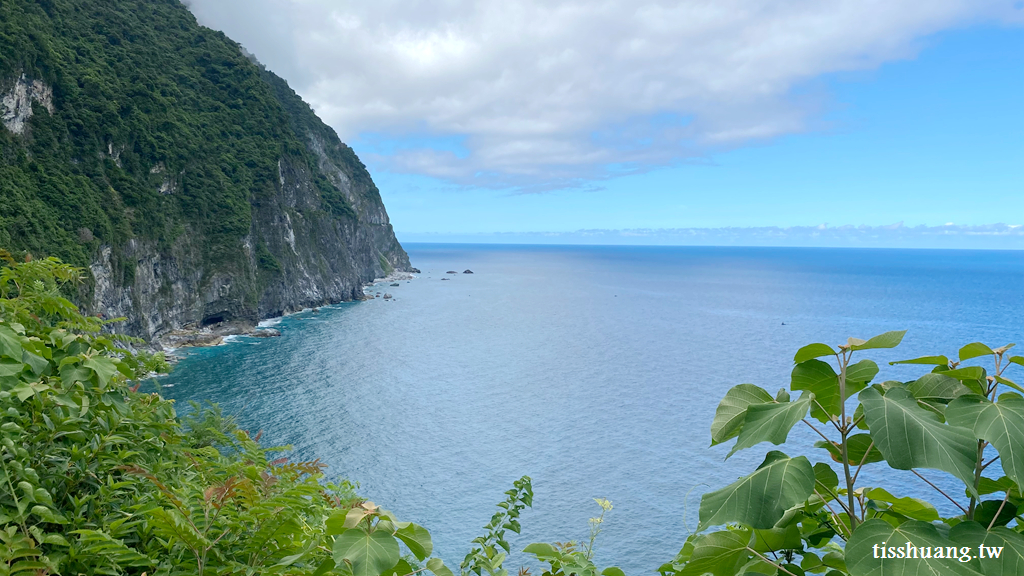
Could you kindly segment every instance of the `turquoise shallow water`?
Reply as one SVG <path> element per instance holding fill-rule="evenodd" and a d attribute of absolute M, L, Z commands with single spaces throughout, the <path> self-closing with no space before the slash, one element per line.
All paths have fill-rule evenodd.
<path fill-rule="evenodd" d="M 708 448 L 710 423 L 719 399 L 733 385 L 748 381 L 774 391 L 788 383 L 794 351 L 809 342 L 837 343 L 894 329 L 909 329 L 901 348 L 872 355 L 883 368 L 880 379 L 910 379 L 920 372 L 910 367 L 888 367 L 883 361 L 940 353 L 953 356 L 960 345 L 977 339 L 996 346 L 1024 339 L 1024 252 L 673 247 L 584 247 L 409 245 L 411 260 L 424 273 L 410 282 L 377 288 L 396 299 L 349 303 L 287 317 L 278 325 L 283 337 L 263 340 L 242 337 L 230 345 L 192 351 L 164 381 L 164 395 L 180 400 L 207 398 L 238 415 L 244 427 L 264 430 L 267 443 L 293 445 L 298 458 L 320 457 L 334 473 L 359 482 L 363 495 L 432 530 L 438 553 L 457 565 L 513 481 L 525 473 L 534 478 L 535 507 L 523 515 L 523 535 L 510 541 L 519 549 L 529 542 L 584 538 L 588 519 L 599 511 L 591 497 L 613 500 L 595 556 L 600 564 L 618 564 L 633 574 L 648 573 L 672 557 L 696 522 L 700 493 L 726 484 L 757 466 L 770 445 L 759 446 L 724 460 L 729 446 Z M 889 474 L 906 495 L 924 495 L 941 505 L 914 476 Z M 814 443 L 813 434 L 797 428 L 790 437 L 803 449 Z M 934 480 L 952 489 L 956 482 L 932 472 Z M 475 274 L 448 276 L 443 272 L 470 268 Z M 879 480 L 869 466 L 864 482 Z"/>

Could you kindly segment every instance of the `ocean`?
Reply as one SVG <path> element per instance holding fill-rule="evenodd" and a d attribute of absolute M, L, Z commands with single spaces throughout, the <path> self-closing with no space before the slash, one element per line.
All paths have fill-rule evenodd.
<path fill-rule="evenodd" d="M 788 385 L 795 350 L 810 342 L 844 343 L 849 336 L 865 338 L 890 330 L 909 330 L 901 347 L 862 354 L 883 368 L 876 381 L 916 378 L 922 367 L 888 366 L 887 361 L 933 354 L 955 355 L 961 345 L 978 340 L 994 346 L 1024 340 L 1024 251 L 982 251 L 792 248 L 529 246 L 407 244 L 412 264 L 423 271 L 413 280 L 373 288 L 394 298 L 342 304 L 288 316 L 276 324 L 282 338 L 240 338 L 220 347 L 189 350 L 171 375 L 161 379 L 165 397 L 216 402 L 251 431 L 263 430 L 265 445 L 292 445 L 294 459 L 322 458 L 330 475 L 358 482 L 361 495 L 432 531 L 437 555 L 456 567 L 515 479 L 529 474 L 535 490 L 534 507 L 522 515 L 523 534 L 509 539 L 515 552 L 531 542 L 581 540 L 588 536 L 587 519 L 600 513 L 593 497 L 612 500 L 594 555 L 599 566 L 618 565 L 631 574 L 648 574 L 673 557 L 696 524 L 700 495 L 753 470 L 774 445 L 762 444 L 725 459 L 730 445 L 710 447 L 709 427 L 719 399 L 736 383 L 755 383 L 773 392 Z M 886 472 L 885 481 L 897 495 L 924 497 L 951 515 L 951 505 L 912 474 Z M 821 456 L 810 430 L 795 427 L 787 453 Z M 881 481 L 883 464 L 868 465 L 858 486 Z M 930 470 L 925 476 L 961 495 L 955 480 Z M 523 557 L 514 554 L 505 567 L 514 572 Z"/>

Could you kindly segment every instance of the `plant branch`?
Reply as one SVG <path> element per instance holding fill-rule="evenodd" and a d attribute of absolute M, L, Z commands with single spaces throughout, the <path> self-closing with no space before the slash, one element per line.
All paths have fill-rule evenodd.
<path fill-rule="evenodd" d="M 854 481 L 851 475 L 850 468 L 848 445 L 848 432 L 846 410 L 846 385 L 847 369 L 849 361 L 852 356 L 852 350 L 844 349 L 839 377 L 842 427 L 837 426 L 842 436 L 841 455 L 845 474 L 851 534 L 856 527 L 857 521 L 855 513 L 854 494 L 853 495 Z"/>
<path fill-rule="evenodd" d="M 983 465 L 981 469 L 982 471 L 990 465 L 996 461 L 1000 459 L 998 455 L 996 457 L 991 460 L 987 463 Z"/>
<path fill-rule="evenodd" d="M 846 508 L 846 504 L 841 501 L 837 493 L 834 492 L 829 488 L 819 481 L 816 480 L 816 483 L 822 487 L 832 498 L 834 500 L 841 506 L 843 510 L 849 514 L 851 512 Z M 821 495 L 819 492 L 819 498 Z M 814 491 L 817 492 L 817 490 Z"/>
<path fill-rule="evenodd" d="M 993 527 L 1004 507 L 1007 501 L 1011 491 L 1007 490 L 1002 501 L 993 518 L 988 525 L 987 530 L 991 530 Z"/>
<path fill-rule="evenodd" d="M 780 570 L 791 576 L 796 576 L 796 575 L 780 565 L 770 560 L 755 550 L 748 546 L 745 548 L 751 552 L 762 560 L 774 566 Z"/>
<path fill-rule="evenodd" d="M 828 411 L 820 404 L 816 398 L 812 398 L 812 400 L 817 407 L 827 416 L 829 416 Z M 834 420 L 830 419 L 829 421 L 835 428 L 836 426 L 837 431 L 841 433 L 842 431 L 839 427 Z"/>
<path fill-rule="evenodd" d="M 983 468 L 982 465 L 984 454 L 984 450 L 987 444 L 984 440 L 978 440 L 977 456 L 973 486 L 975 495 L 977 493 L 980 484 L 980 480 Z M 976 507 L 978 502 L 978 498 L 972 494 L 966 515 L 968 520 L 973 520 Z"/>
<path fill-rule="evenodd" d="M 870 451 L 874 446 L 874 441 L 872 440 L 864 454 L 861 461 L 858 466 L 853 478 L 854 483 L 855 482 L 870 453 Z"/>
<path fill-rule="evenodd" d="M 912 472 L 926 483 L 937 491 L 944 496 L 958 508 L 966 515 L 968 510 L 958 503 L 951 497 L 915 470 L 910 470 Z"/>
<path fill-rule="evenodd" d="M 826 436 L 816 427 L 812 424 L 808 422 L 806 418 L 800 420 L 807 425 L 813 430 L 817 433 L 827 442 L 832 443 L 832 441 Z"/>
<path fill-rule="evenodd" d="M 813 492 L 820 498 L 821 498 L 825 506 L 829 511 L 832 515 L 837 525 L 843 526 L 844 529 L 848 529 L 840 520 L 840 518 L 831 507 L 826 499 L 816 490 Z M 843 504 L 837 499 L 836 501 L 842 506 Z M 845 540 L 847 539 L 841 534 L 838 534 Z"/>

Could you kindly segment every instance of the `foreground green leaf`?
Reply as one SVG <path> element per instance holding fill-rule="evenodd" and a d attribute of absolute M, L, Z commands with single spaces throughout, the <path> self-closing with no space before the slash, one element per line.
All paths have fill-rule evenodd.
<path fill-rule="evenodd" d="M 977 455 L 977 442 L 974 434 L 966 429 L 942 424 L 937 415 L 920 407 L 908 390 L 898 387 L 890 388 L 884 396 L 872 387 L 860 393 L 859 399 L 864 407 L 864 417 L 875 445 L 892 467 L 898 469 L 930 468 L 945 471 L 960 479 L 968 486 L 973 488 L 975 460 Z"/>
<path fill-rule="evenodd" d="M 771 403 L 750 405 L 747 409 L 742 429 L 736 444 L 727 456 L 727 458 L 739 450 L 767 441 L 777 445 L 785 443 L 792 427 L 801 421 L 807 413 L 813 398 L 813 394 L 806 394 L 802 398 L 794 402 Z"/>
<path fill-rule="evenodd" d="M 397 564 L 400 558 L 400 551 L 398 543 L 392 535 L 382 531 L 367 532 L 356 529 L 349 529 L 335 539 L 333 547 L 333 558 L 337 564 L 348 564 L 354 576 L 378 576 L 388 569 Z"/>
<path fill-rule="evenodd" d="M 747 547 L 752 535 L 749 530 L 724 530 L 710 533 L 699 537 L 694 541 L 694 548 L 684 569 L 679 572 L 679 576 L 700 576 L 709 573 L 715 576 L 735 576 L 740 566 L 746 563 L 751 555 Z"/>
<path fill-rule="evenodd" d="M 991 443 L 999 454 L 1004 472 L 1020 486 L 1024 486 L 1024 398 L 1015 393 L 1004 393 L 995 404 L 983 396 L 975 395 L 961 396 L 950 403 L 946 411 L 946 419 L 952 425 L 972 430 L 977 437 Z"/>
<path fill-rule="evenodd" d="M 978 560 L 969 559 L 972 553 L 970 549 L 957 547 L 949 540 L 941 536 L 935 526 L 926 522 L 908 521 L 896 527 L 882 520 L 872 518 L 857 528 L 846 546 L 847 567 L 851 576 L 978 576 Z M 920 548 L 927 548 L 931 558 L 899 558 L 897 549 L 903 548 L 905 557 L 908 545 L 920 554 Z M 956 548 L 953 559 L 947 558 L 947 548 Z M 878 550 L 882 546 L 887 557 L 879 558 Z M 968 562 L 960 562 L 961 552 L 967 556 Z M 893 558 L 888 557 L 888 548 L 892 548 Z M 935 551 L 941 552 L 941 557 L 935 557 Z"/>
<path fill-rule="evenodd" d="M 755 529 L 770 529 L 783 517 L 786 510 L 805 501 L 813 492 L 815 479 L 813 468 L 805 456 L 790 458 L 781 452 L 771 451 L 756 471 L 719 490 L 707 493 L 702 497 L 699 513 L 700 520 L 698 529 L 702 530 L 710 526 L 721 525 L 731 522 L 738 522 Z"/>
<path fill-rule="evenodd" d="M 900 344 L 907 330 L 900 331 L 890 331 L 871 338 L 866 341 L 857 341 L 851 338 L 849 343 L 852 350 L 865 350 L 870 349 L 893 348 Z"/>
<path fill-rule="evenodd" d="M 978 562 L 981 572 L 987 576 L 1018 576 L 1024 573 L 1024 535 L 1002 527 L 996 527 L 989 531 L 981 523 L 970 521 L 965 521 L 952 528 L 949 537 L 955 543 L 968 546 L 973 550 L 972 554 L 978 554 L 979 546 L 983 546 L 995 553 L 995 549 L 1001 548 L 998 558 L 991 558 L 991 554 L 985 553 L 986 558 L 979 558 Z"/>
<path fill-rule="evenodd" d="M 773 398 L 768 392 L 759 387 L 752 384 L 740 384 L 729 390 L 717 407 L 711 428 L 712 441 L 711 446 L 719 444 L 739 435 L 741 429 L 743 425 L 747 407 L 753 404 L 759 404 L 772 402 Z"/>

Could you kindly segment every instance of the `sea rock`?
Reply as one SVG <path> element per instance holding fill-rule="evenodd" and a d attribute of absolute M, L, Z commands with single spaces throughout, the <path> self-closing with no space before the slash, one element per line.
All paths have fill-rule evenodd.
<path fill-rule="evenodd" d="M 409 270 L 409 272 L 417 274 L 420 274 L 421 272 L 418 268 L 412 267 Z"/>
<path fill-rule="evenodd" d="M 265 328 L 263 329 L 257 330 L 251 334 L 252 337 L 261 338 L 280 337 L 281 333 L 279 330 L 271 328 Z"/>
<path fill-rule="evenodd" d="M 400 283 L 396 282 L 395 283 L 391 283 L 390 286 L 395 287 L 400 286 Z"/>
<path fill-rule="evenodd" d="M 442 281 L 447 281 L 450 279 L 448 278 L 441 278 Z"/>
<path fill-rule="evenodd" d="M 392 295 L 389 293 L 385 293 L 383 297 L 383 299 L 388 300 L 392 298 Z"/>
<path fill-rule="evenodd" d="M 164 335 L 160 338 L 159 343 L 164 347 L 174 348 L 191 347 L 202 347 L 215 346 L 223 343 L 223 335 L 215 334 L 208 330 L 176 330 Z"/>
<path fill-rule="evenodd" d="M 449 274 L 457 274 L 457 272 L 453 270 L 450 270 L 445 273 Z"/>
<path fill-rule="evenodd" d="M 462 273 L 465 274 L 474 274 L 473 270 L 467 269 Z"/>

